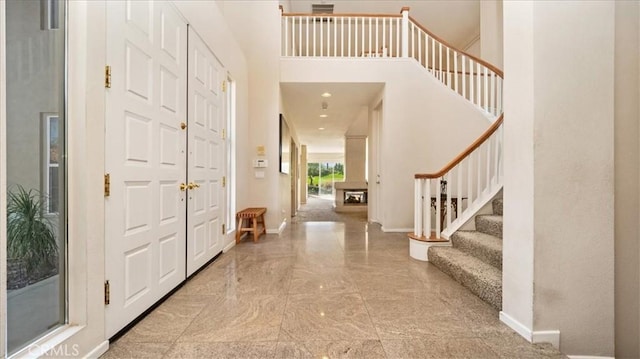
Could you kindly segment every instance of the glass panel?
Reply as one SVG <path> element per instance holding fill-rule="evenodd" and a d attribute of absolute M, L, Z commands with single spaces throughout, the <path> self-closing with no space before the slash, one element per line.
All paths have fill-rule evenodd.
<path fill-rule="evenodd" d="M 334 183 L 344 181 L 344 167 L 343 163 L 326 162 L 322 163 L 308 163 L 308 172 L 307 177 L 308 191 L 309 195 L 319 196 L 324 198 L 333 199 L 333 195 Z"/>
<path fill-rule="evenodd" d="M 13 354 L 66 322 L 66 300 L 65 261 L 66 251 L 65 112 L 65 2 L 61 0 L 6 0 L 0 6 L 6 6 L 7 126 L 7 288 L 7 325 L 8 355 Z"/>

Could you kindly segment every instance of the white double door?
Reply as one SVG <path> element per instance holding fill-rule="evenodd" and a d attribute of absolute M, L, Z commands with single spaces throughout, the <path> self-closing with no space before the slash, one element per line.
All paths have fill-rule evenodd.
<path fill-rule="evenodd" d="M 212 53 L 193 31 L 189 31 L 186 22 L 172 5 L 163 1 L 128 0 L 108 2 L 107 11 L 107 64 L 111 69 L 111 87 L 106 89 L 106 151 L 105 166 L 110 178 L 110 193 L 105 199 L 105 226 L 106 278 L 109 282 L 109 303 L 105 309 L 107 337 L 111 337 L 187 278 L 191 274 L 221 251 L 223 246 L 224 191 L 223 186 L 225 149 L 222 131 L 225 115 L 222 86 L 223 69 Z"/>

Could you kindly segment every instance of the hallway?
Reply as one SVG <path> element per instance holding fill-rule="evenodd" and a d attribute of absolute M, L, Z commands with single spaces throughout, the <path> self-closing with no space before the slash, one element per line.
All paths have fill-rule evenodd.
<path fill-rule="evenodd" d="M 532 346 L 500 322 L 496 311 L 431 265 L 409 259 L 407 235 L 399 233 L 383 233 L 377 225 L 356 220 L 341 223 L 325 222 L 291 223 L 282 235 L 263 235 L 258 243 L 244 240 L 188 282 L 174 295 L 112 345 L 103 358 L 427 358 L 565 358 L 549 345 Z"/>

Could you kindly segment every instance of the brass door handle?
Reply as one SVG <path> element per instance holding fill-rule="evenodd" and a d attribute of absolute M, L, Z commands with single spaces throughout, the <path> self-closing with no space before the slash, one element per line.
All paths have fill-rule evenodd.
<path fill-rule="evenodd" d="M 199 188 L 200 186 L 199 184 L 192 182 L 191 181 L 188 185 L 188 187 L 191 191 L 191 189 Z"/>
<path fill-rule="evenodd" d="M 188 187 L 189 188 L 187 184 L 183 183 L 181 183 L 179 187 L 181 191 L 185 191 Z"/>

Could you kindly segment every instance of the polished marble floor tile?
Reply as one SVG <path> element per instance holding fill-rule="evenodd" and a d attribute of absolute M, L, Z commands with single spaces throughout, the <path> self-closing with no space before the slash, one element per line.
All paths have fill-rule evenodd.
<path fill-rule="evenodd" d="M 408 241 L 405 233 L 384 233 L 378 225 L 365 223 L 359 215 L 337 222 L 291 222 L 281 235 L 264 235 L 258 243 L 245 239 L 190 279 L 170 298 L 110 346 L 104 358 L 387 358 L 565 358 L 549 345 L 531 345 L 499 321 L 497 311 L 432 265 L 411 259 L 408 253 Z"/>
<path fill-rule="evenodd" d="M 291 294 L 288 299 L 279 340 L 286 341 L 329 340 L 378 339 L 372 322 L 361 296 L 356 293 L 347 293 L 345 294 L 326 294 L 322 295 L 308 294 Z"/>
<path fill-rule="evenodd" d="M 164 358 L 171 359 L 175 358 L 194 359 L 216 359 L 220 358 L 239 359 L 256 359 L 273 358 L 275 354 L 276 342 L 234 342 L 212 343 L 187 343 L 181 342 L 175 344 L 164 356 Z"/>
<path fill-rule="evenodd" d="M 294 342 L 279 342 L 276 351 L 275 358 L 280 359 L 308 359 L 325 358 L 348 359 L 355 358 L 378 359 L 387 358 L 382 343 L 378 340 L 362 340 L 360 341 L 316 341 Z"/>

